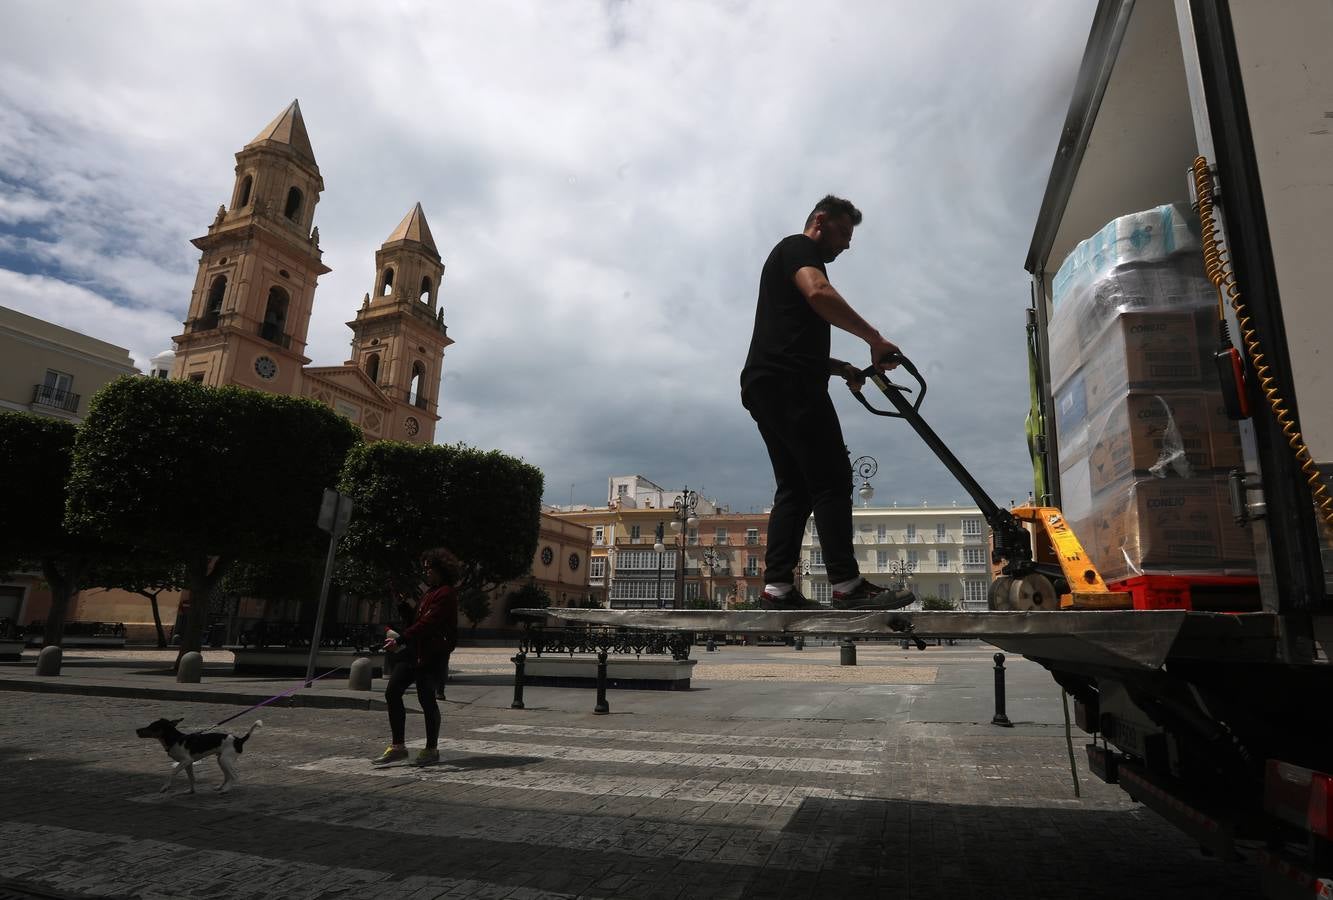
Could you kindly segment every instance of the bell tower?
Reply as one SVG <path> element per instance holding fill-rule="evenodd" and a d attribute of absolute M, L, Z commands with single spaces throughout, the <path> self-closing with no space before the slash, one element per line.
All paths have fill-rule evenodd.
<path fill-rule="evenodd" d="M 300 395 L 308 328 L 318 276 L 331 271 L 322 261 L 317 228 L 312 228 L 315 208 L 324 187 L 298 103 L 294 101 L 236 154 L 235 181 L 230 205 L 221 207 L 205 235 L 191 241 L 202 253 L 183 333 L 173 339 L 178 347 L 172 377 L 198 380 L 210 385 L 234 384 L 281 394 Z"/>
<path fill-rule="evenodd" d="M 444 351 L 453 341 L 448 337 L 442 308 L 437 303 L 444 268 L 421 206 L 418 202 L 383 243 L 375 258 L 376 271 L 373 294 L 367 294 L 353 322 L 346 323 L 353 330 L 352 357 L 347 364 L 358 369 L 375 382 L 394 405 L 393 419 L 384 430 L 386 438 L 421 443 L 431 443 L 438 420 L 438 395 Z"/>

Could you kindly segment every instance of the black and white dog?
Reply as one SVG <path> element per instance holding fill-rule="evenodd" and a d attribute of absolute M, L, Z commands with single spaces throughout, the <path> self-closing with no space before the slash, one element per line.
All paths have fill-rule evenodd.
<path fill-rule="evenodd" d="M 191 794 L 195 789 L 194 764 L 204 758 L 215 754 L 224 776 L 223 782 L 214 790 L 227 793 L 231 782 L 239 780 L 234 766 L 236 759 L 243 750 L 244 745 L 254 730 L 263 724 L 257 719 L 244 736 L 238 737 L 226 732 L 212 732 L 185 734 L 176 728 L 181 719 L 169 720 L 162 718 L 135 730 L 139 738 L 158 740 L 169 756 L 177 762 L 170 776 L 159 792 L 167 792 L 182 768 L 188 776 Z"/>

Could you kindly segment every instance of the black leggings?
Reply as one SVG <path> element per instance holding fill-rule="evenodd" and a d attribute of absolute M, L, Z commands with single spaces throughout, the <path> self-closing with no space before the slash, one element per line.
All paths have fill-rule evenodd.
<path fill-rule="evenodd" d="M 391 668 L 385 693 L 393 744 L 405 744 L 405 727 L 406 713 L 403 697 L 409 685 L 415 682 L 419 701 L 425 718 L 426 738 L 426 747 L 434 750 L 437 746 L 441 716 L 435 693 L 439 667 L 435 662 L 428 660 L 425 665 L 418 667 L 412 662 L 399 662 Z"/>

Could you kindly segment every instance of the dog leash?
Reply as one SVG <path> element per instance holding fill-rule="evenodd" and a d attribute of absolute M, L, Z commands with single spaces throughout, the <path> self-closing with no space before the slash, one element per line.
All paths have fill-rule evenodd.
<path fill-rule="evenodd" d="M 278 694 L 209 726 L 193 733 L 197 734 L 218 727 L 244 715 L 249 712 L 264 707 L 277 700 L 292 695 L 306 685 L 304 678 L 297 686 Z M 344 668 L 340 666 L 332 669 L 312 679 L 310 683 L 320 680 Z"/>

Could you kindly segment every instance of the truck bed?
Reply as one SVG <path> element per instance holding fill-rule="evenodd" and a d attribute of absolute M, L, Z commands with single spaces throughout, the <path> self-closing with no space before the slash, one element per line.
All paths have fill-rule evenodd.
<path fill-rule="evenodd" d="M 1170 610 L 946 611 L 870 611 L 812 610 L 808 611 L 626 610 L 551 608 L 516 610 L 516 614 L 574 623 L 695 632 L 842 636 L 906 636 L 980 639 L 1009 652 L 1045 661 L 1095 667 L 1157 669 L 1171 659 L 1261 662 L 1277 661 L 1278 619 L 1271 613 L 1222 613 Z"/>

